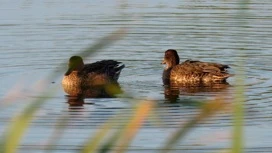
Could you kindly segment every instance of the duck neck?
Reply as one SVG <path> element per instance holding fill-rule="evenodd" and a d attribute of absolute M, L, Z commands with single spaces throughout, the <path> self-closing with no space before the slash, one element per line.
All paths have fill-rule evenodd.
<path fill-rule="evenodd" d="M 162 77 L 163 83 L 164 85 L 168 85 L 170 81 L 170 75 L 172 67 L 168 68 L 164 68 L 166 69 L 163 71 Z"/>
<path fill-rule="evenodd" d="M 165 70 L 171 70 L 172 68 L 178 64 L 175 60 L 168 62 L 165 68 Z"/>

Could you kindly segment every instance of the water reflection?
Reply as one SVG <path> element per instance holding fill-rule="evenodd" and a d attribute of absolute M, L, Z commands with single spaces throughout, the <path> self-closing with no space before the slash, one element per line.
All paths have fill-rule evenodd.
<path fill-rule="evenodd" d="M 223 92 L 228 89 L 231 85 L 226 82 L 227 83 L 215 84 L 212 86 L 182 86 L 168 85 L 164 85 L 164 96 L 166 101 L 173 103 L 177 102 L 179 99 L 179 95 L 190 95 L 193 93 L 206 93 L 210 92 L 211 93 L 218 92 Z"/>
<path fill-rule="evenodd" d="M 115 83 L 108 84 L 103 86 L 91 86 L 85 87 L 87 86 L 81 87 L 77 87 L 73 86 L 63 85 L 63 89 L 66 93 L 70 94 L 66 96 L 67 98 L 67 103 L 71 106 L 82 106 L 85 104 L 84 99 L 87 98 L 114 98 L 116 97 L 123 92 L 119 83 L 115 82 Z"/>
<path fill-rule="evenodd" d="M 67 103 L 68 103 L 70 107 L 74 108 L 74 105 L 75 106 L 83 106 L 84 102 L 84 97 L 78 96 L 71 96 L 67 95 L 66 97 L 67 99 Z M 77 108 L 79 107 L 75 107 L 76 108 Z"/>
<path fill-rule="evenodd" d="M 117 94 L 121 94 L 122 92 L 122 90 L 119 84 L 120 83 L 115 82 L 115 83 L 108 84 L 101 86 L 82 86 L 80 87 L 68 85 L 64 85 L 62 86 L 64 91 L 65 92 L 70 96 L 74 97 L 91 98 L 112 98 L 116 97 Z"/>

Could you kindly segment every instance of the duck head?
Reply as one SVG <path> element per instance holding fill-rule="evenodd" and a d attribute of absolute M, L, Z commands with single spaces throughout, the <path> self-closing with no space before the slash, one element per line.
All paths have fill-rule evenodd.
<path fill-rule="evenodd" d="M 162 64 L 166 64 L 166 69 L 174 67 L 176 65 L 178 65 L 180 60 L 176 50 L 172 49 L 169 49 L 165 51 L 164 60 L 163 58 Z"/>
<path fill-rule="evenodd" d="M 84 67 L 83 59 L 79 56 L 72 56 L 69 60 L 68 69 L 66 73 L 65 72 L 65 76 L 67 76 L 73 72 L 74 71 L 81 71 Z"/>

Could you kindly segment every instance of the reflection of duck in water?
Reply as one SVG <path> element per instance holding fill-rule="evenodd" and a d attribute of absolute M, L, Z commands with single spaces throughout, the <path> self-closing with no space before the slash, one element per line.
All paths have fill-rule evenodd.
<path fill-rule="evenodd" d="M 67 96 L 66 99 L 67 97 L 67 103 L 70 105 L 68 106 L 83 106 L 84 102 L 84 98 L 80 96 Z M 72 108 L 74 107 L 70 107 Z"/>
<path fill-rule="evenodd" d="M 62 82 L 62 86 L 65 92 L 71 96 L 80 96 L 82 95 L 86 97 L 110 97 L 114 94 L 120 93 L 120 87 L 117 81 L 121 72 L 125 65 L 113 60 L 104 60 L 89 64 L 84 64 L 82 58 L 79 56 L 72 56 L 69 61 L 69 67 L 63 78 Z"/>
<path fill-rule="evenodd" d="M 180 60 L 176 50 L 172 49 L 168 49 L 165 53 L 164 59 L 162 63 L 166 65 L 165 70 L 164 68 L 162 79 L 163 77 L 163 83 L 166 85 L 188 86 L 212 86 L 216 84 L 226 83 L 226 79 L 232 75 L 228 73 L 226 69 L 230 66 L 216 63 L 206 62 L 187 60 L 179 65 Z"/>
<path fill-rule="evenodd" d="M 164 93 L 165 99 L 169 102 L 177 102 L 179 99 L 179 95 L 187 96 L 198 95 L 209 95 L 212 93 L 224 93 L 224 95 L 228 94 L 228 90 L 227 89 L 231 86 L 227 83 L 220 83 L 222 84 L 218 84 L 211 86 L 174 86 L 164 86 Z"/>
<path fill-rule="evenodd" d="M 63 85 L 63 88 L 66 93 L 70 95 L 69 96 L 81 97 L 88 98 L 114 98 L 117 94 L 121 94 L 122 92 L 122 90 L 119 84 L 117 82 L 115 83 L 109 83 L 105 85 L 101 86 L 88 86 L 78 87 L 66 85 Z"/>

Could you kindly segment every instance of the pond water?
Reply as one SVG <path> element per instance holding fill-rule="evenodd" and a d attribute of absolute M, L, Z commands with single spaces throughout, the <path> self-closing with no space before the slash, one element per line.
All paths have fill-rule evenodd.
<path fill-rule="evenodd" d="M 0 47 L 1 51 L 0 62 L 0 95 L 5 99 L 1 101 L 0 126 L 1 135 L 5 132 L 7 125 L 12 121 L 12 117 L 21 112 L 29 102 L 41 97 L 49 97 L 42 93 L 42 87 L 39 83 L 57 68 L 59 75 L 66 71 L 58 68 L 72 56 L 112 32 L 121 28 L 127 28 L 127 33 L 123 38 L 83 59 L 88 62 L 92 62 L 104 59 L 114 59 L 122 62 L 126 65 L 121 74 L 119 81 L 121 87 L 136 99 L 154 99 L 158 104 L 157 114 L 161 117 L 161 126 L 145 123 L 130 146 L 128 152 L 158 152 L 158 150 L 176 128 L 187 121 L 200 111 L 196 101 L 210 101 L 221 94 L 232 104 L 236 87 L 242 84 L 235 81 L 241 69 L 245 72 L 245 125 L 244 136 L 246 152 L 271 152 L 272 134 L 272 81 L 271 77 L 272 53 L 272 2 L 268 0 L 253 0 L 244 5 L 231 1 L 200 0 L 196 1 L 189 0 L 181 1 L 152 0 L 147 2 L 142 0 L 138 1 L 128 0 L 111 1 L 87 0 L 76 1 L 70 0 L 48 0 L 44 1 L 32 0 L 9 1 L 3 0 L 0 6 Z M 75 152 L 79 150 L 87 138 L 98 130 L 105 121 L 121 111 L 131 111 L 133 104 L 126 98 L 86 98 L 77 106 L 71 105 L 61 86 L 62 75 L 56 78 L 45 80 L 47 90 L 53 90 L 54 93 L 40 109 L 32 122 L 19 147 L 19 152 L 44 152 L 44 146 L 50 141 L 59 118 L 64 117 L 70 120 L 60 140 L 55 145 L 52 152 Z M 232 66 L 230 72 L 237 75 L 227 80 L 231 86 L 222 90 L 210 91 L 198 91 L 183 89 L 174 97 L 176 102 L 172 104 L 165 95 L 166 91 L 162 84 L 161 75 L 164 67 L 160 64 L 165 50 L 171 48 L 176 49 L 182 60 L 193 59 L 223 63 Z M 231 144 L 232 116 L 226 113 L 221 113 L 208 121 L 198 125 L 184 140 L 177 145 L 173 151 L 204 152 L 216 151 L 229 148 Z"/>

